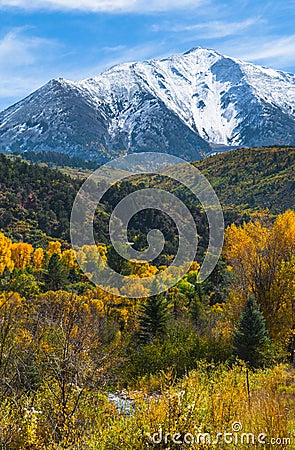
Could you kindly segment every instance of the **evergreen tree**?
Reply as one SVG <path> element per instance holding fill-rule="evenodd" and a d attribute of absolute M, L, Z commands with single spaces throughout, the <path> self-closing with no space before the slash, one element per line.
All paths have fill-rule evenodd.
<path fill-rule="evenodd" d="M 67 278 L 67 270 L 62 261 L 59 254 L 55 253 L 50 257 L 47 268 L 45 275 L 46 290 L 57 290 L 63 287 L 65 282 Z"/>
<path fill-rule="evenodd" d="M 139 320 L 140 326 L 140 338 L 143 343 L 147 343 L 152 341 L 156 336 L 160 336 L 164 334 L 166 329 L 167 324 L 169 317 L 169 303 L 163 295 L 156 295 L 147 299 L 145 303 L 141 307 L 141 312 Z"/>
<path fill-rule="evenodd" d="M 248 367 L 253 368 L 257 368 L 263 365 L 263 361 L 264 357 L 263 353 L 270 341 L 268 337 L 263 315 L 253 296 L 250 296 L 247 301 L 238 324 L 238 327 L 234 335 L 233 341 L 234 345 L 233 353 L 247 364 Z"/>

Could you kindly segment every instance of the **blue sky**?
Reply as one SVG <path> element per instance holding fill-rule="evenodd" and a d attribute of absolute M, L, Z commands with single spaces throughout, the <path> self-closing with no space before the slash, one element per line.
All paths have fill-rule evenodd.
<path fill-rule="evenodd" d="M 237 0 L 233 1 L 205 0 L 0 0 L 0 110 L 19 100 L 54 77 L 63 77 L 73 79 L 80 79 L 93 76 L 117 63 L 164 57 L 170 54 L 184 52 L 195 46 L 213 48 L 221 53 L 259 64 L 295 73 L 295 0 L 272 1 L 262 0 Z"/>

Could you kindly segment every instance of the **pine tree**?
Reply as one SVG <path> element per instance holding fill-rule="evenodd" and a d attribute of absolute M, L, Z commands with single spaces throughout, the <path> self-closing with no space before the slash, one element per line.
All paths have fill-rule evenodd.
<path fill-rule="evenodd" d="M 238 324 L 238 327 L 234 335 L 233 341 L 234 345 L 233 353 L 247 364 L 248 368 L 257 368 L 263 365 L 263 352 L 270 341 L 268 337 L 263 315 L 253 296 L 250 296 L 247 301 Z"/>
<path fill-rule="evenodd" d="M 49 290 L 56 290 L 61 288 L 64 284 L 66 280 L 67 276 L 67 272 L 66 268 L 63 263 L 59 254 L 53 253 L 49 260 L 46 273 L 45 274 L 45 278 L 46 288 Z"/>
<path fill-rule="evenodd" d="M 141 313 L 139 318 L 140 328 L 140 338 L 143 343 L 147 343 L 152 341 L 156 336 L 164 335 L 169 317 L 169 303 L 163 295 L 156 295 L 147 299 L 145 303 L 141 307 Z"/>

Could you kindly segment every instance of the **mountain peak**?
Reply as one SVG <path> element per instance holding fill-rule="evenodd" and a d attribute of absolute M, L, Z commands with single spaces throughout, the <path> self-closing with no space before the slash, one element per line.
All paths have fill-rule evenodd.
<path fill-rule="evenodd" d="M 209 152 L 212 145 L 224 149 L 232 146 L 295 145 L 295 76 L 223 56 L 214 50 L 197 46 L 182 54 L 173 55 L 169 58 L 117 65 L 91 79 L 75 82 L 61 78 L 53 80 L 25 99 L 0 114 L 0 147 L 5 151 L 52 150 L 97 160 L 101 162 L 126 152 L 151 151 L 167 152 L 188 159 L 198 159 Z"/>
<path fill-rule="evenodd" d="M 205 48 L 200 46 L 195 46 L 190 49 L 184 52 L 183 55 L 188 55 L 192 53 L 199 53 L 212 54 L 216 55 L 221 56 L 216 50 L 212 49 Z"/>

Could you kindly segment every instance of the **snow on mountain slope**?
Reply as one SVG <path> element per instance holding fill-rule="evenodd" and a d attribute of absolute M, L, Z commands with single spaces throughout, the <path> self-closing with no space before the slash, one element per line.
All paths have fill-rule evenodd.
<path fill-rule="evenodd" d="M 295 76 L 223 56 L 214 51 L 196 47 L 188 52 L 163 59 L 117 65 L 94 78 L 75 82 L 61 79 L 53 80 L 25 99 L 0 114 L 0 146 L 6 151 L 31 149 L 36 150 L 57 150 L 93 159 L 105 160 L 128 151 L 160 151 L 169 152 L 190 159 L 197 159 L 210 151 L 209 144 L 240 146 L 295 144 Z"/>

